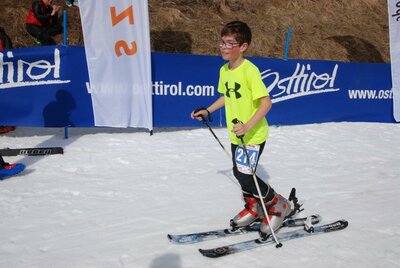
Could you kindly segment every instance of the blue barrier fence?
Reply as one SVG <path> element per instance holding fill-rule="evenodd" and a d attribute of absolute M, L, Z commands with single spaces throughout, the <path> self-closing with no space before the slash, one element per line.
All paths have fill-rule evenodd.
<path fill-rule="evenodd" d="M 393 94 L 391 90 L 390 64 L 373 64 L 312 60 L 287 60 L 249 57 L 259 68 L 270 93 L 273 103 L 273 107 L 267 118 L 270 124 L 297 124 L 345 121 L 358 122 L 395 122 L 393 116 Z M 88 75 L 84 48 L 73 46 L 54 46 L 23 49 L 5 50 L 0 53 L 0 125 L 62 127 L 89 127 L 94 126 L 92 106 L 88 83 Z M 190 119 L 189 113 L 195 108 L 204 107 L 219 97 L 217 86 L 219 69 L 224 62 L 220 56 L 211 56 L 152 53 L 153 101 L 154 127 L 179 127 L 198 126 L 198 122 Z M 223 110 L 214 114 L 212 125 L 225 126 Z"/>

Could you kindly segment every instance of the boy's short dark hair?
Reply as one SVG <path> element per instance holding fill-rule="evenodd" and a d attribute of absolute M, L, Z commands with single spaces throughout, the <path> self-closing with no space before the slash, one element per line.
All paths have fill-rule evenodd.
<path fill-rule="evenodd" d="M 235 35 L 235 37 L 239 44 L 247 43 L 250 45 L 252 37 L 251 30 L 247 24 L 241 21 L 233 21 L 226 24 L 221 31 L 221 38 L 222 36 L 231 35 Z"/>

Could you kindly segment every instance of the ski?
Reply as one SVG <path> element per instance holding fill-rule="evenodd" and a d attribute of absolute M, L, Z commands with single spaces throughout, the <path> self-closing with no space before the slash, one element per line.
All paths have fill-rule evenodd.
<path fill-rule="evenodd" d="M 200 253 L 205 257 L 216 258 L 252 249 L 268 245 L 275 244 L 274 238 L 270 237 L 265 240 L 261 238 L 245 241 L 221 247 L 214 248 L 210 249 L 199 249 Z M 299 238 L 317 235 L 320 234 L 337 231 L 345 229 L 348 225 L 348 222 L 345 220 L 338 220 L 338 221 L 328 224 L 318 226 L 314 226 L 298 230 L 281 233 L 277 233 L 277 238 L 279 242 L 282 242 Z"/>
<path fill-rule="evenodd" d="M 15 156 L 19 155 L 38 156 L 46 155 L 59 154 L 63 154 L 63 148 L 61 147 L 43 147 L 41 148 L 24 148 L 14 149 L 8 148 L 0 149 L 0 155 L 3 156 Z"/>
<path fill-rule="evenodd" d="M 237 229 L 233 231 L 230 229 L 217 229 L 219 230 L 201 232 L 188 234 L 179 234 L 175 235 L 171 234 L 168 234 L 168 238 L 171 242 L 179 244 L 191 244 L 209 240 L 233 236 L 259 231 L 261 223 L 257 222 L 247 227 Z M 311 224 L 318 224 L 321 220 L 321 215 L 312 215 L 308 217 L 298 218 L 288 218 L 283 222 L 282 227 L 300 227 L 305 225 L 307 219 L 311 219 Z"/>

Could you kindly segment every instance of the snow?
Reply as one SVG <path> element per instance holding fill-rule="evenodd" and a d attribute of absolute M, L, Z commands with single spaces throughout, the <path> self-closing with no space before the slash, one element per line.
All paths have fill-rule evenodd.
<path fill-rule="evenodd" d="M 57 268 L 84 267 L 147 267 L 151 268 L 224 267 L 399 267 L 400 243 L 399 181 L 400 177 L 400 125 L 373 123 L 328 123 L 293 126 L 271 127 L 271 135 L 260 161 L 258 174 L 264 178 L 279 192 L 287 196 L 292 186 L 296 187 L 299 198 L 305 202 L 303 215 L 318 213 L 323 217 L 323 224 L 343 218 L 349 220 L 349 227 L 343 231 L 286 242 L 281 249 L 269 246 L 217 259 L 204 258 L 198 251 L 199 247 L 208 248 L 257 237 L 257 233 L 187 245 L 170 244 L 167 233 L 188 233 L 227 227 L 229 219 L 243 208 L 239 187 L 231 173 L 231 161 L 206 128 L 178 129 L 157 129 L 152 137 L 147 132 L 133 129 L 69 129 L 69 139 L 63 139 L 63 129 L 19 128 L 14 132 L 0 136 L 1 147 L 28 147 L 63 146 L 65 155 L 4 157 L 7 162 L 24 162 L 28 167 L 23 173 L 0 182 L 0 268 L 53 267 Z M 214 128 L 215 133 L 228 149 L 230 147 L 226 128 Z"/>

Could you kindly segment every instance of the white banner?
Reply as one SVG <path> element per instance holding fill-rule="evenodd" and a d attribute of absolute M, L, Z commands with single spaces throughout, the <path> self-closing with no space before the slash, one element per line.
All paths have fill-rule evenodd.
<path fill-rule="evenodd" d="M 85 49 L 89 74 L 90 86 L 96 126 L 125 127 L 142 127 L 152 130 L 153 126 L 152 119 L 152 98 L 151 65 L 150 31 L 149 26 L 148 4 L 147 0 L 79 0 L 79 6 L 85 43 Z"/>
<path fill-rule="evenodd" d="M 392 76 L 393 105 L 393 111 L 394 117 L 396 121 L 400 121 L 400 0 L 388 0 L 388 14 L 389 20 L 390 42 L 391 70 Z"/>

